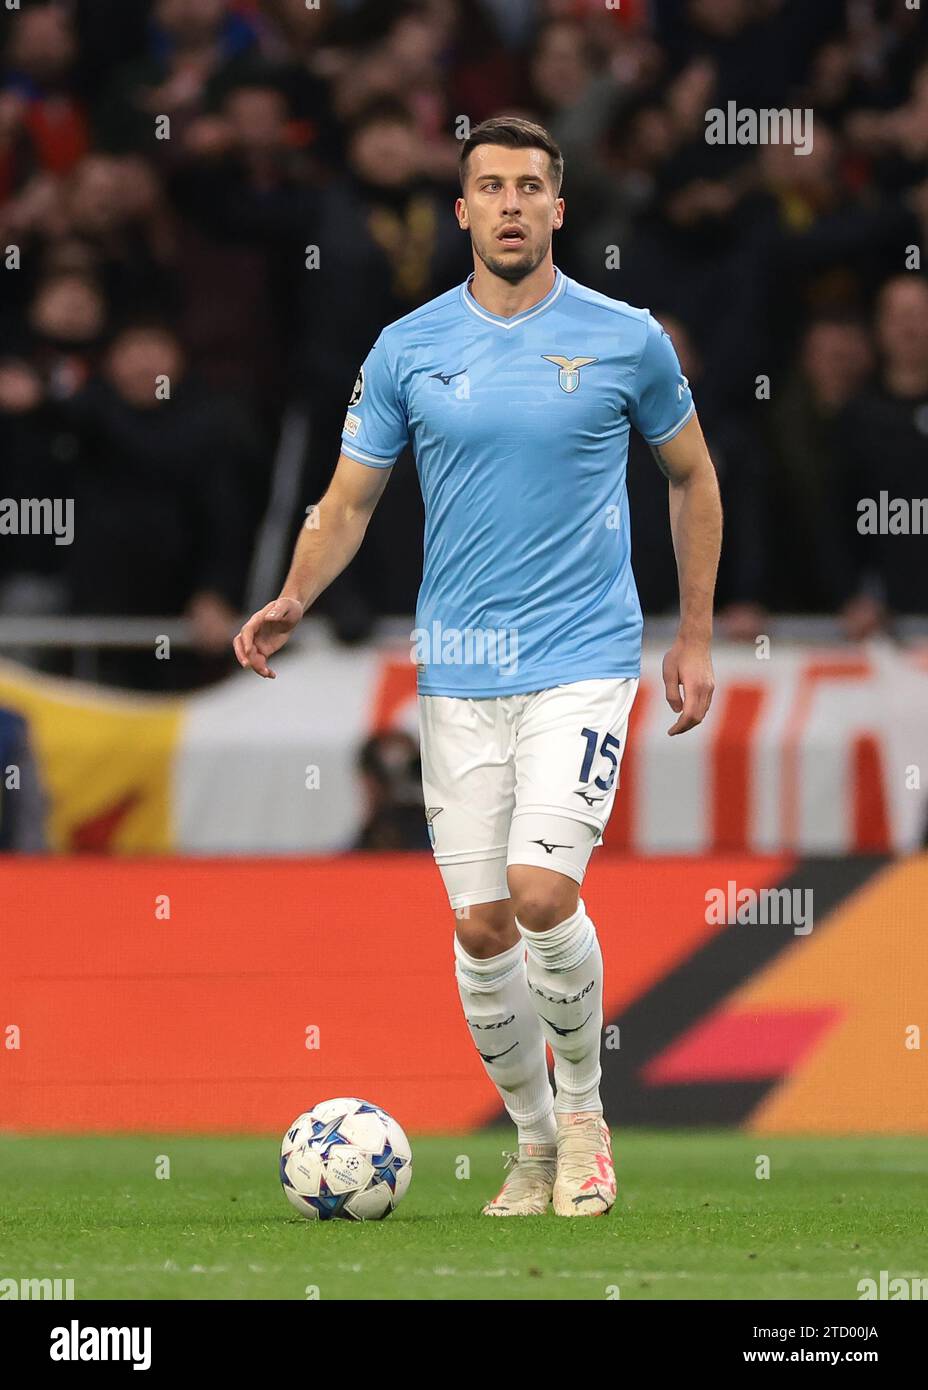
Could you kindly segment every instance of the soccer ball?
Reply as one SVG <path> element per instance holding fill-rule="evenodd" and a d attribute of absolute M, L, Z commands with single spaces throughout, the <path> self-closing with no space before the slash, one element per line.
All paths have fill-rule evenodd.
<path fill-rule="evenodd" d="M 411 1145 L 399 1124 L 380 1107 L 357 1098 L 336 1098 L 321 1103 L 296 1118 L 282 1140 L 279 1167 L 280 1178 L 286 1197 L 301 1216 L 313 1220 L 343 1219 L 356 1220 L 382 1219 L 391 1213 L 408 1189 L 412 1171 Z"/>

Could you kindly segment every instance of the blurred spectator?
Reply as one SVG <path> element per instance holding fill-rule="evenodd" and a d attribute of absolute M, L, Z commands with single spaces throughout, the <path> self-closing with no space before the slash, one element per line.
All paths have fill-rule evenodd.
<path fill-rule="evenodd" d="M 718 73 L 717 94 L 719 106 L 731 100 L 744 107 L 779 107 L 790 97 L 792 88 L 801 81 L 818 46 L 842 27 L 846 6 L 844 0 L 759 0 L 654 0 L 657 31 L 672 64 L 677 67 L 695 56 L 710 57 Z"/>
<path fill-rule="evenodd" d="M 836 499 L 834 536 L 837 594 L 848 635 L 857 638 L 868 636 L 890 621 L 894 614 L 928 613 L 928 572 L 923 518 L 928 447 L 928 280 L 916 273 L 892 278 L 882 289 L 877 304 L 876 335 L 881 367 L 873 385 L 854 396 L 838 418 L 835 434 Z M 878 527 L 875 534 L 863 529 L 863 504 L 869 503 Z"/>
<path fill-rule="evenodd" d="M 880 201 L 860 200 L 845 175 L 840 142 L 821 120 L 814 121 L 811 153 L 797 158 L 789 145 L 768 145 L 762 150 L 759 166 L 771 199 L 773 248 L 770 266 L 766 273 L 769 311 L 779 358 L 793 349 L 797 307 L 804 319 L 808 314 L 832 309 L 865 308 L 884 279 L 902 264 L 902 249 L 918 237 L 918 223 L 912 211 L 897 200 Z"/>
<path fill-rule="evenodd" d="M 564 196 L 569 200 L 570 214 L 558 235 L 557 252 L 560 261 L 579 256 L 590 223 L 601 219 L 605 205 L 608 209 L 617 200 L 605 177 L 600 154 L 604 136 L 618 102 L 616 85 L 586 27 L 576 20 L 553 20 L 539 30 L 530 60 L 528 104 L 536 119 L 552 133 L 565 158 Z"/>
<path fill-rule="evenodd" d="M 3 495 L 10 498 L 66 499 L 74 496 L 77 441 L 62 419 L 39 372 L 25 359 L 8 358 L 0 361 L 0 456 L 3 460 Z M 61 612 L 68 606 L 66 579 L 67 549 L 45 535 L 5 534 L 0 539 L 0 611 L 21 616 Z"/>
<path fill-rule="evenodd" d="M 58 272 L 73 271 L 95 278 L 121 319 L 156 310 L 168 312 L 177 305 L 170 262 L 173 251 L 170 216 L 164 204 L 161 186 L 152 169 L 141 160 L 90 154 L 61 179 L 39 174 L 0 210 L 0 237 L 18 246 L 23 268 L 7 281 L 11 296 L 4 306 L 7 328 L 18 312 L 23 315 L 41 277 Z"/>
<path fill-rule="evenodd" d="M 771 478 L 770 530 L 779 538 L 780 564 L 766 575 L 768 601 L 781 612 L 822 612 L 832 610 L 835 600 L 834 576 L 829 569 L 830 550 L 822 542 L 823 532 L 833 525 L 833 480 L 838 461 L 833 450 L 834 422 L 841 411 L 859 394 L 873 367 L 873 353 L 865 323 L 850 313 L 817 317 L 807 328 L 802 340 L 798 364 L 782 392 L 777 393 L 769 407 L 770 442 L 775 460 Z"/>
<path fill-rule="evenodd" d="M 253 17 L 260 22 L 258 37 L 258 59 L 253 58 L 252 67 L 276 71 L 285 86 L 292 124 L 292 142 L 308 149 L 323 166 L 335 169 L 343 156 L 342 131 L 336 116 L 330 88 L 332 75 L 344 60 L 329 44 L 328 35 L 338 21 L 337 6 L 325 5 L 310 10 L 303 0 L 267 0 Z M 239 73 L 233 70 L 232 81 L 239 82 Z M 247 72 L 241 80 L 247 82 Z"/>
<path fill-rule="evenodd" d="M 520 57 L 504 41 L 505 27 L 512 22 L 518 23 L 519 0 L 500 0 L 494 5 L 481 0 L 453 0 L 454 22 L 445 52 L 445 77 L 448 93 L 449 116 L 467 112 L 473 125 L 500 112 L 500 103 L 518 102 L 522 98 L 524 83 L 523 64 Z"/>
<path fill-rule="evenodd" d="M 219 112 L 189 125 L 184 141 L 184 158 L 171 180 L 171 192 L 183 218 L 178 227 L 177 278 L 185 309 L 181 318 L 185 343 L 206 378 L 220 388 L 247 393 L 270 419 L 277 416 L 296 384 L 288 367 L 302 326 L 299 310 L 300 285 L 316 221 L 316 169 L 305 146 L 293 129 L 286 75 L 267 67 L 251 67 L 225 91 Z"/>
<path fill-rule="evenodd" d="M 35 3 L 23 7 L 8 32 L 4 56 L 5 71 L 0 88 L 0 202 L 6 199 L 26 176 L 38 171 L 54 174 L 66 173 L 87 153 L 90 136 L 86 112 L 74 89 L 73 75 L 78 53 L 77 41 L 68 13 L 60 3 Z"/>
<path fill-rule="evenodd" d="M 532 98 L 548 128 L 554 135 L 558 113 L 573 111 L 601 85 L 597 81 L 597 54 L 590 35 L 581 23 L 564 20 L 551 22 L 541 29 L 537 37 L 530 67 Z M 602 94 L 609 107 L 614 100 L 614 85 L 607 79 L 602 85 Z"/>
<path fill-rule="evenodd" d="M 621 248 L 621 269 L 615 274 L 604 272 L 597 277 L 596 287 L 636 305 L 651 308 L 658 305 L 686 323 L 702 346 L 705 363 L 705 385 L 721 408 L 728 403 L 740 408 L 753 398 L 756 376 L 770 366 L 765 308 L 765 245 L 759 231 L 759 209 L 737 168 L 718 167 L 714 147 L 684 146 L 661 167 L 655 201 L 635 222 L 627 245 Z"/>
<path fill-rule="evenodd" d="M 409 735 L 400 731 L 387 731 L 372 735 L 363 745 L 358 755 L 358 766 L 364 787 L 367 808 L 362 832 L 355 849 L 375 851 L 428 849 L 430 841 L 421 788 L 421 767 L 417 742 Z"/>
<path fill-rule="evenodd" d="M 59 271 L 39 283 L 28 313 L 28 326 L 31 338 L 30 357 L 43 379 L 46 389 L 53 398 L 67 398 L 83 387 L 95 367 L 107 325 L 105 302 L 98 286 L 92 278 L 77 272 Z"/>
<path fill-rule="evenodd" d="M 759 630 L 764 611 L 762 604 L 764 574 L 768 558 L 765 532 L 756 522 L 768 509 L 769 459 L 757 425 L 746 410 L 719 409 L 706 385 L 703 359 L 688 328 L 677 318 L 659 311 L 656 315 L 673 342 L 683 369 L 699 402 L 700 420 L 719 479 L 725 522 L 717 595 L 721 635 L 752 639 Z M 633 431 L 630 443 L 627 483 L 631 516 L 633 567 L 644 614 L 662 614 L 677 610 L 679 601 L 676 563 L 669 523 L 669 485 L 646 443 Z"/>
<path fill-rule="evenodd" d="M 211 84 L 222 78 L 256 45 L 256 32 L 251 23 L 225 0 L 154 0 L 148 54 L 118 71 L 111 84 L 108 97 L 98 110 L 97 133 L 103 147 L 115 152 L 142 152 L 165 163 L 173 161 L 189 124 L 209 110 Z M 167 116 L 170 121 L 169 139 L 156 133 L 156 120 Z"/>
<path fill-rule="evenodd" d="M 497 112 L 502 99 L 508 106 L 523 100 L 524 77 L 521 64 L 501 42 L 497 18 L 484 0 L 396 0 L 387 7 L 378 0 L 363 0 L 351 13 L 344 12 L 330 29 L 325 60 L 331 79 L 331 104 L 340 121 L 348 125 L 372 102 L 384 99 L 404 102 L 415 120 L 419 145 L 418 158 L 421 169 L 439 178 L 455 179 L 459 132 L 454 129 L 463 114 L 472 125 Z"/>
<path fill-rule="evenodd" d="M 403 104 L 386 100 L 371 104 L 356 117 L 348 132 L 346 172 L 323 191 L 317 201 L 317 233 L 327 258 L 319 273 L 303 275 L 306 308 L 304 358 L 309 384 L 324 394 L 337 382 L 346 401 L 360 360 L 383 326 L 465 277 L 472 265 L 467 237 L 462 235 L 454 216 L 454 187 L 437 185 L 421 168 L 415 122 Z M 341 325 L 335 342 L 318 332 L 318 325 L 337 322 Z"/>
<path fill-rule="evenodd" d="M 206 655 L 224 653 L 242 595 L 249 540 L 256 519 L 249 506 L 255 473 L 264 465 L 252 421 L 246 409 L 214 393 L 188 373 L 178 339 L 162 326 L 141 324 L 118 333 L 106 356 L 103 372 L 69 405 L 69 416 L 82 444 L 76 497 L 76 537 L 69 556 L 72 606 L 78 614 L 186 616 L 193 618 L 198 648 Z M 173 686 L 190 674 L 191 661 L 181 652 L 162 662 L 147 654 L 106 658 L 109 678 L 140 686 Z"/>

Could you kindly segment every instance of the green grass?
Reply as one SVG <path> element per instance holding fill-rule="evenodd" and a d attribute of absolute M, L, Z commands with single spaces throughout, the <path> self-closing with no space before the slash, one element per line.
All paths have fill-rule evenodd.
<path fill-rule="evenodd" d="M 762 1139 L 735 1132 L 630 1132 L 615 1136 L 620 1201 L 607 1219 L 484 1219 L 479 1206 L 498 1189 L 502 1174 L 500 1149 L 512 1147 L 510 1133 L 413 1140 L 415 1170 L 409 1194 L 395 1214 L 382 1223 L 308 1223 L 293 1214 L 277 1184 L 275 1140 L 254 1138 L 62 1137 L 0 1136 L 0 1278 L 74 1278 L 76 1298 L 304 1299 L 313 1284 L 323 1299 L 606 1299 L 617 1285 L 622 1299 L 857 1299 L 857 1280 L 868 1275 L 928 1275 L 928 1141 L 915 1138 Z M 755 1179 L 755 1157 L 770 1156 L 771 1179 Z M 171 1179 L 155 1179 L 157 1155 L 170 1157 Z M 454 1176 L 461 1154 L 470 1159 L 470 1179 Z"/>

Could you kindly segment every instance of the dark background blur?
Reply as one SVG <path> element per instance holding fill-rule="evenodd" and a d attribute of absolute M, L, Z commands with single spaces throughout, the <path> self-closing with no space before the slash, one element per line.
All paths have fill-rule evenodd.
<path fill-rule="evenodd" d="M 917 262 L 928 225 L 928 14 L 894 0 L 625 0 L 617 12 L 584 0 L 407 0 L 305 6 L 304 0 L 23 0 L 20 12 L 0 11 L 0 247 L 5 248 L 0 307 L 0 494 L 76 499 L 74 545 L 12 535 L 0 540 L 0 614 L 182 615 L 192 618 L 196 651 L 169 663 L 113 652 L 98 673 L 126 684 L 195 684 L 229 670 L 228 629 L 246 603 L 262 518 L 270 511 L 278 584 L 305 506 L 320 496 L 337 458 L 344 411 L 360 363 L 383 326 L 464 279 L 472 266 L 468 239 L 455 225 L 457 121 L 516 111 L 545 123 L 565 150 L 566 227 L 555 238 L 555 262 L 570 276 L 613 297 L 650 308 L 668 327 L 689 377 L 721 481 L 727 526 L 717 602 L 723 634 L 750 639 L 771 613 L 834 613 L 851 641 L 891 627 L 900 615 L 928 613 L 924 536 L 860 537 L 855 524 L 858 498 L 924 496 L 928 447 L 928 283 Z M 422 514 L 410 459 L 399 462 L 358 558 L 320 603 L 342 641 L 364 638 L 379 615 L 413 613 L 421 565 Z M 634 565 L 646 614 L 672 612 L 677 594 L 664 479 L 637 438 L 628 461 Z M 706 110 L 737 105 L 813 109 L 813 149 L 706 144 Z M 284 421 L 301 420 L 297 481 L 275 494 Z M 152 380 L 170 378 L 170 400 L 156 399 Z M 168 115 L 171 138 L 157 139 L 157 117 Z"/>

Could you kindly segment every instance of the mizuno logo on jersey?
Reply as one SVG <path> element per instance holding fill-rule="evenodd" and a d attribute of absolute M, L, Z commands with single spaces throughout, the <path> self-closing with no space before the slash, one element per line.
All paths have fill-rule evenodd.
<path fill-rule="evenodd" d="M 550 362 L 559 367 L 558 380 L 561 389 L 568 393 L 574 392 L 580 387 L 580 369 L 600 360 L 594 357 L 579 357 L 571 359 L 562 356 L 542 354 L 543 359 Z"/>
<path fill-rule="evenodd" d="M 432 373 L 430 379 L 437 379 L 441 381 L 443 385 L 447 386 L 456 377 L 464 374 L 467 369 L 461 369 L 451 374 L 440 372 Z"/>

